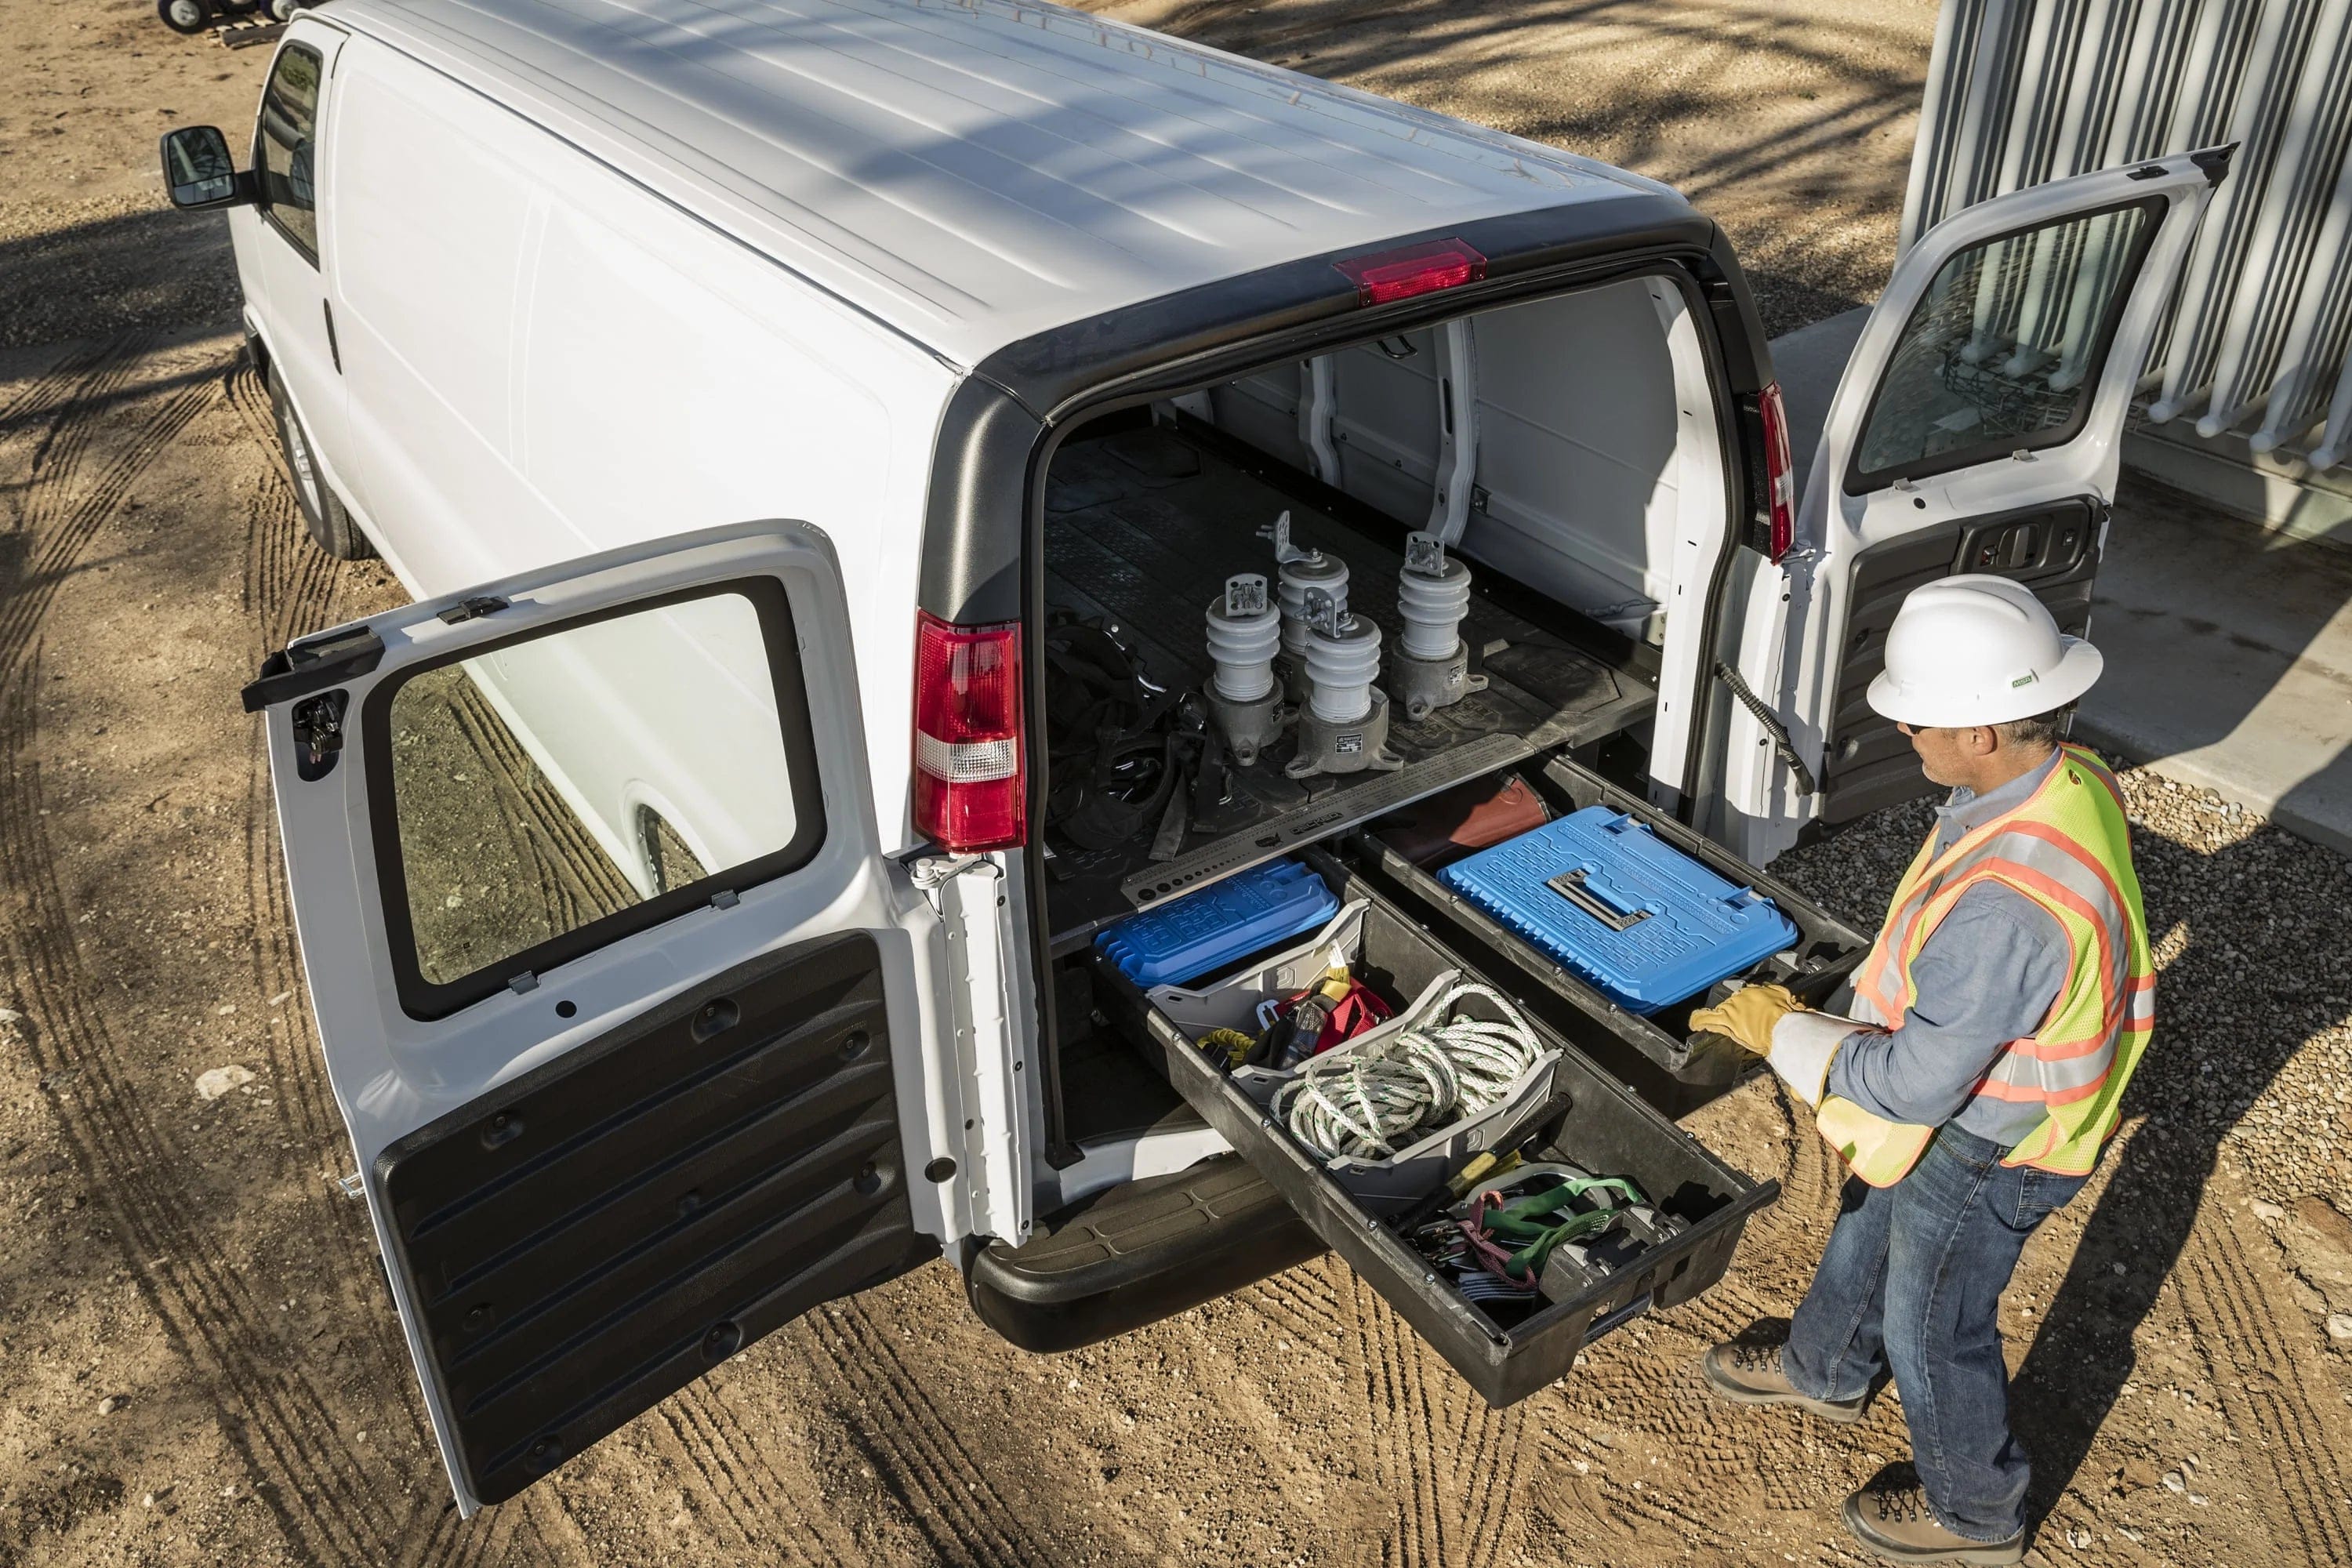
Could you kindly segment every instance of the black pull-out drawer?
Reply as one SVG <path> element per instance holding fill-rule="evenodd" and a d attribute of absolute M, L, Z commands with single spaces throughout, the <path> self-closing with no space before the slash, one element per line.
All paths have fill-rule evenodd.
<path fill-rule="evenodd" d="M 1096 969 L 1100 1004 L 1163 1066 L 1172 1084 L 1320 1237 L 1350 1263 L 1491 1405 L 1507 1405 L 1564 1376 L 1583 1344 L 1642 1311 L 1685 1300 L 1721 1279 L 1748 1217 L 1778 1198 L 1777 1182 L 1754 1182 L 1722 1163 L 1540 1019 L 1532 1020 L 1545 1045 L 1561 1051 L 1553 1098 L 1528 1157 L 1570 1163 L 1594 1173 L 1630 1176 L 1657 1208 L 1682 1224 L 1679 1231 L 1597 1285 L 1543 1305 L 1522 1321 L 1505 1327 L 1464 1298 L 1386 1222 L 1363 1209 L 1322 1165 L 1204 1058 L 1175 1023 L 1113 968 Z M 1311 857 L 1344 902 L 1369 900 L 1358 974 L 1391 994 L 1411 997 L 1447 968 L 1475 970 L 1372 886 L 1320 855 Z"/>
<path fill-rule="evenodd" d="M 1442 937 L 1605 1068 L 1637 1084 L 1647 1099 L 1670 1113 L 1681 1116 L 1759 1066 L 1758 1059 L 1714 1037 L 1691 1037 L 1687 1017 L 1705 996 L 1695 996 L 1646 1016 L 1630 1012 L 1513 932 L 1387 843 L 1377 820 L 1336 849 L 1350 868 L 1396 900 L 1413 918 L 1427 921 Z M 1866 955 L 1869 940 L 1774 878 L 1567 759 L 1558 756 L 1540 768 L 1518 770 L 1542 795 L 1554 817 L 1595 805 L 1633 816 L 1669 844 L 1736 884 L 1748 886 L 1772 900 L 1799 929 L 1792 966 L 1771 959 L 1751 973 L 1787 985 L 1808 1003 L 1823 1004 Z"/>

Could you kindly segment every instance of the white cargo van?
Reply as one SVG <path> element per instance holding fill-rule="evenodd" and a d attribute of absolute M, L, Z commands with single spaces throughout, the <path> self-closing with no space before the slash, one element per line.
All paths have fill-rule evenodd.
<path fill-rule="evenodd" d="M 335 555 L 380 552 L 419 602 L 289 646 L 247 692 L 267 721 L 293 900 L 316 1016 L 404 1327 L 460 1505 L 496 1502 L 793 1315 L 946 1252 L 981 1316 L 1019 1344 L 1054 1350 L 1135 1327 L 1334 1246 L 1489 1398 L 1504 1403 L 1564 1373 L 1581 1342 L 1718 1278 L 1746 1215 L 1771 1199 L 1666 1120 L 1741 1070 L 1685 1033 L 1690 1005 L 1627 1010 L 1444 886 L 1397 830 L 1442 793 L 1508 782 L 1549 813 L 1606 804 L 1783 908 L 1801 937 L 1759 969 L 1824 994 L 1856 962 L 1863 940 L 1756 868 L 1795 840 L 1922 788 L 1905 742 L 1861 701 L 1902 593 L 1960 568 L 2011 574 L 2084 627 L 2133 386 L 2223 153 L 2189 153 L 1986 202 L 1933 231 L 1902 260 L 1846 374 L 1801 499 L 1759 321 L 1725 237 L 1666 187 L 1571 154 L 1055 6 L 977 0 L 333 0 L 287 28 L 243 173 L 215 130 L 164 138 L 173 201 L 228 207 L 250 336 L 312 537 Z M 1401 995 L 1459 969 L 1517 996 L 1561 1061 L 1534 1152 L 1630 1174 L 1672 1222 L 1640 1269 L 1507 1322 L 1454 1291 L 1207 1063 L 1157 996 L 1099 959 L 1099 931 L 1280 857 L 1300 861 L 1348 903 L 1362 970 Z M 1223 701 L 1203 619 L 1237 575 L 1282 582 L 1288 558 L 1349 576 L 1315 636 L 1386 638 L 1347 712 Z M 1467 568 L 1454 653 L 1408 652 L 1407 579 Z"/>

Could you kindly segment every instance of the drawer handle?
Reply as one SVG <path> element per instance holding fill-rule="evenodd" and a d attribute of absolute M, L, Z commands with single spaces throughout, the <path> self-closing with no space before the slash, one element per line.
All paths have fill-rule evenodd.
<path fill-rule="evenodd" d="M 1577 868 L 1548 880 L 1547 885 L 1568 900 L 1577 908 L 1602 923 L 1613 931 L 1623 931 L 1651 918 L 1652 910 L 1645 909 L 1622 910 L 1587 884 L 1589 873 L 1586 868 Z"/>

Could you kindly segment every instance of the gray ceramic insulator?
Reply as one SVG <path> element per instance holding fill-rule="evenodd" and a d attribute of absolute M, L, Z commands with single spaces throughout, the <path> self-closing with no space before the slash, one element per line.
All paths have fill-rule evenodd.
<path fill-rule="evenodd" d="M 1398 609 L 1404 625 L 1401 646 L 1406 657 L 1422 660 L 1442 660 L 1451 657 L 1459 640 L 1459 627 L 1468 607 L 1472 574 L 1460 559 L 1444 557 L 1441 551 L 1430 551 L 1438 570 L 1433 573 L 1411 563 L 1398 576 Z"/>
<path fill-rule="evenodd" d="M 1256 702 L 1273 688 L 1272 658 L 1281 644 L 1281 610 L 1268 600 L 1265 577 L 1253 574 L 1228 578 L 1225 593 L 1210 604 L 1206 616 L 1206 648 L 1214 668 L 1213 684 L 1216 694 L 1229 702 Z"/>
<path fill-rule="evenodd" d="M 1310 688 L 1309 705 L 1317 718 L 1330 723 L 1350 723 L 1366 716 L 1371 710 L 1370 689 L 1379 669 L 1381 636 L 1377 625 L 1360 616 L 1349 615 L 1339 617 L 1336 631 L 1307 629 L 1304 658 Z"/>
<path fill-rule="evenodd" d="M 1306 595 L 1312 589 L 1329 595 L 1341 616 L 1346 614 L 1349 570 L 1344 561 L 1316 550 L 1280 564 L 1278 581 L 1282 647 L 1295 656 L 1302 654 L 1307 644 Z"/>

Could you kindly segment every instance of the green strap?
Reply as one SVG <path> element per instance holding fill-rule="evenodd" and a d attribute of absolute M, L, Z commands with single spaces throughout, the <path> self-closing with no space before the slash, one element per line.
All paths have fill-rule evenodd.
<path fill-rule="evenodd" d="M 1484 1215 L 1480 1226 L 1489 1234 L 1524 1244 L 1508 1259 L 1507 1272 L 1519 1279 L 1532 1278 L 1542 1267 L 1554 1246 L 1606 1229 L 1618 1221 L 1622 1205 L 1573 1214 L 1563 1220 L 1545 1221 L 1577 1196 L 1598 1189 L 1612 1193 L 1632 1205 L 1647 1202 L 1643 1193 L 1627 1179 L 1607 1176 L 1570 1180 L 1509 1203 Z"/>

